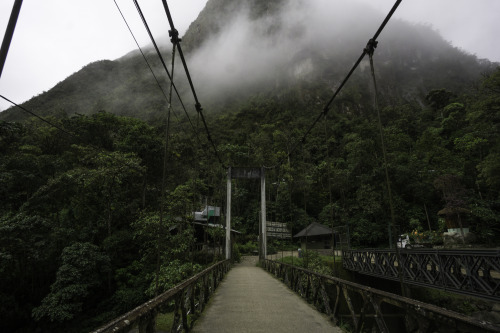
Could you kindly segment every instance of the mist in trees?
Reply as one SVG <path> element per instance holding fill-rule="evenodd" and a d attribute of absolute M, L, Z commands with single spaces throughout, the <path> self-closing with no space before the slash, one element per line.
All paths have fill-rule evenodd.
<path fill-rule="evenodd" d="M 388 247 L 389 199 L 393 201 L 398 232 L 408 232 L 413 229 L 443 231 L 437 212 L 447 206 L 468 210 L 470 230 L 476 234 L 480 245 L 498 245 L 500 230 L 500 70 L 450 46 L 429 27 L 415 28 L 399 21 L 376 55 L 377 74 L 384 79 L 380 85 L 381 115 L 392 197 L 387 192 L 384 163 L 367 63 L 363 64 L 334 104 L 328 116 L 312 130 L 303 143 L 301 139 L 333 90 L 353 54 L 362 51 L 349 43 L 328 53 L 318 41 L 329 29 L 320 30 L 319 37 L 307 28 L 298 2 L 292 1 L 283 12 L 263 1 L 257 7 L 227 8 L 219 15 L 237 13 L 222 30 L 201 18 L 196 23 L 212 29 L 206 37 L 196 36 L 196 24 L 185 37 L 199 84 L 208 87 L 205 91 L 213 111 L 206 120 L 225 166 L 277 166 L 268 171 L 267 199 L 270 219 L 288 223 L 294 234 L 313 221 L 350 228 L 353 247 Z M 50 120 L 68 132 L 64 133 L 37 120 L 10 113 L 2 119 L 24 122 L 0 122 L 0 269 L 1 330 L 12 332 L 36 330 L 55 332 L 86 331 L 130 309 L 199 270 L 208 260 L 196 252 L 190 213 L 201 208 L 208 199 L 212 205 L 224 207 L 225 173 L 205 139 L 198 142 L 188 121 L 176 114 L 171 128 L 166 179 L 162 180 L 165 102 L 135 57 L 113 61 L 96 62 L 25 105 L 30 109 L 44 109 Z M 234 182 L 234 228 L 247 235 L 257 235 L 260 195 L 257 182 L 239 180 Z M 98 111 L 102 110 L 147 119 L 150 123 Z M 401 36 L 412 36 L 412 44 L 400 43 Z M 310 20 L 319 8 L 313 6 L 305 17 Z M 212 1 L 215 11 L 226 1 Z M 364 25 L 357 32 L 365 43 Z M 195 49 L 197 37 L 207 42 Z M 314 25 L 327 21 L 324 13 Z M 194 129 L 202 133 L 199 118 Z M 483 72 L 480 82 L 471 80 Z M 165 193 L 161 193 L 162 182 L 167 184 Z M 333 36 L 341 39 L 343 30 Z M 286 53 L 286 62 L 278 55 Z M 232 63 L 226 57 L 241 61 Z"/>
<path fill-rule="evenodd" d="M 164 203 L 161 199 L 163 126 L 151 126 L 139 120 L 99 112 L 91 116 L 51 118 L 53 122 L 66 129 L 69 135 L 35 119 L 22 123 L 0 122 L 0 176 L 2 199 L 0 206 L 0 256 L 2 320 L 3 329 L 14 332 L 38 327 L 45 331 L 87 330 L 128 310 L 201 269 L 207 260 L 193 251 L 195 242 L 190 214 L 204 206 L 207 197 L 211 204 L 224 207 L 225 171 L 218 162 L 207 141 L 195 146 L 190 124 L 179 119 L 172 124 Z M 295 233 L 313 221 L 335 226 L 350 226 L 353 247 L 388 246 L 389 203 L 375 113 L 367 109 L 356 109 L 350 96 L 364 96 L 351 84 L 326 119 L 313 129 L 304 143 L 299 142 L 311 121 L 311 115 L 303 112 L 307 105 L 299 95 L 289 94 L 286 102 L 276 97 L 256 96 L 236 110 L 222 111 L 208 123 L 224 164 L 235 166 L 279 166 L 268 171 L 267 199 L 269 219 L 286 222 Z M 396 222 L 399 231 L 407 232 L 413 229 L 443 231 L 436 212 L 448 206 L 469 210 L 468 222 L 479 243 L 488 246 L 497 245 L 500 234 L 499 176 L 500 69 L 487 75 L 466 93 L 457 94 L 443 89 L 429 91 L 423 108 L 417 103 L 383 103 L 382 118 Z M 257 235 L 260 197 L 258 182 L 239 180 L 234 182 L 233 212 L 235 228 L 247 235 Z M 159 223 L 160 204 L 164 211 L 163 224 Z"/>

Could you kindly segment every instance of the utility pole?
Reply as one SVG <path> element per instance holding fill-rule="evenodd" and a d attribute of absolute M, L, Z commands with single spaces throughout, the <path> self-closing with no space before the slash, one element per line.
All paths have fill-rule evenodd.
<path fill-rule="evenodd" d="M 0 50 L 0 77 L 1 77 L 3 69 L 7 56 L 10 45 L 13 35 L 22 4 L 22 0 L 15 0 L 13 8 L 11 14 L 4 37 Z"/>

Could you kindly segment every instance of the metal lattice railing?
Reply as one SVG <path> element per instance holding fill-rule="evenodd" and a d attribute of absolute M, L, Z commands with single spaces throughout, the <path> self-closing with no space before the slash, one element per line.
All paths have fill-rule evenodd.
<path fill-rule="evenodd" d="M 364 331 L 377 332 L 400 332 L 404 331 L 433 332 L 500 332 L 500 326 L 480 321 L 474 318 L 418 301 L 337 278 L 316 273 L 312 271 L 275 261 L 269 260 L 262 260 L 262 267 L 283 281 L 287 286 L 316 307 L 320 311 L 326 314 L 336 324 L 349 322 L 356 332 Z"/>
<path fill-rule="evenodd" d="M 401 264 L 404 283 L 428 287 L 438 288 L 452 292 L 464 294 L 500 302 L 500 250 L 422 250 L 413 249 L 411 250 L 400 250 Z M 343 265 L 345 269 L 365 274 L 398 281 L 398 264 L 396 250 L 343 250 Z"/>
<path fill-rule="evenodd" d="M 155 332 L 155 319 L 157 314 L 169 312 L 170 304 L 174 302 L 173 321 L 171 332 L 188 331 L 192 328 L 192 323 L 188 323 L 188 315 L 196 314 L 200 314 L 203 310 L 209 299 L 223 278 L 230 268 L 230 260 L 224 260 L 215 264 L 171 289 L 143 304 L 94 331 L 93 333 L 114 333 L 129 332 L 134 326 L 138 326 L 139 333 L 144 333 Z"/>

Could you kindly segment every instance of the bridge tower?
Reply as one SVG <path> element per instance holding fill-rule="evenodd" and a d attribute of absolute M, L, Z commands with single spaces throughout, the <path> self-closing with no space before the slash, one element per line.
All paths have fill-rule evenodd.
<path fill-rule="evenodd" d="M 265 170 L 263 167 L 259 168 L 248 168 L 230 167 L 229 166 L 227 176 L 226 224 L 226 259 L 231 259 L 231 192 L 232 194 L 231 183 L 231 179 L 256 179 L 260 178 L 261 182 L 261 216 L 259 230 L 259 259 L 265 259 L 267 255 L 267 245 L 266 210 L 265 187 Z"/>

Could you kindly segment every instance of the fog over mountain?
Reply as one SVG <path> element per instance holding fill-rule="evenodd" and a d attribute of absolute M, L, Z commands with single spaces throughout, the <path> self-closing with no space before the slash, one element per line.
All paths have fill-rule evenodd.
<path fill-rule="evenodd" d="M 307 81 L 325 84 L 334 89 L 361 53 L 367 42 L 374 34 L 387 14 L 355 1 L 302 0 L 265 2 L 254 1 L 230 2 L 222 0 L 214 0 L 209 2 L 198 18 L 186 33 L 185 40 L 189 48 L 194 50 L 189 62 L 193 76 L 205 97 L 212 99 L 230 93 L 240 94 L 247 89 L 277 89 Z M 379 37 L 379 45 L 375 54 L 376 67 L 387 88 L 391 86 L 399 91 L 391 92 L 407 98 L 419 98 L 418 94 L 444 85 L 452 89 L 462 88 L 479 77 L 480 71 L 489 68 L 488 62 L 480 64 L 475 57 L 453 47 L 428 25 L 412 24 L 393 18 Z M 368 66 L 367 56 L 357 75 L 361 75 Z"/>
<path fill-rule="evenodd" d="M 208 82 L 219 84 L 223 87 L 232 87 L 239 82 L 251 82 L 285 76 L 289 79 L 305 78 L 312 74 L 318 66 L 313 60 L 323 61 L 334 57 L 359 56 L 360 52 L 383 18 L 383 14 L 363 5 L 350 1 L 334 2 L 322 0 L 305 1 L 296 0 L 283 2 L 279 7 L 269 6 L 256 16 L 256 9 L 248 2 L 244 2 L 238 7 L 234 6 L 226 14 L 227 21 L 217 22 L 217 33 L 204 40 L 190 60 L 194 71 L 203 83 Z M 187 40 L 200 29 L 203 23 L 194 22 L 186 36 Z M 358 16 L 359 23 L 355 21 L 355 13 L 361 14 Z M 206 9 L 199 17 L 206 15 Z M 219 6 L 225 6 L 224 1 Z"/>
<path fill-rule="evenodd" d="M 323 103 L 328 94 L 338 86 L 377 29 L 387 14 L 355 1 L 302 0 L 274 1 L 247 0 L 243 1 L 210 0 L 183 37 L 182 43 L 196 90 L 203 104 L 215 111 L 230 100 L 237 103 L 253 95 L 284 96 L 297 93 L 317 104 Z M 480 77 L 481 73 L 490 71 L 496 65 L 486 61 L 479 61 L 476 57 L 454 47 L 429 26 L 392 19 L 379 37 L 379 44 L 374 56 L 377 75 L 381 82 L 381 92 L 385 98 L 423 101 L 422 97 L 431 89 L 446 88 L 457 92 L 467 88 Z M 162 110 L 165 104 L 164 98 L 138 51 L 134 51 L 119 59 L 91 64 L 57 85 L 53 89 L 25 103 L 43 114 L 68 113 L 91 113 L 101 110 L 148 119 Z M 367 57 L 356 72 L 350 84 L 360 90 L 370 90 Z M 193 104 L 185 77 L 178 59 L 174 78 L 188 105 Z M 168 87 L 162 67 L 152 49 L 145 50 L 166 92 Z M 163 40 L 162 52 L 169 62 L 172 47 Z M 17 119 L 10 111 L 2 114 L 1 119 Z"/>

